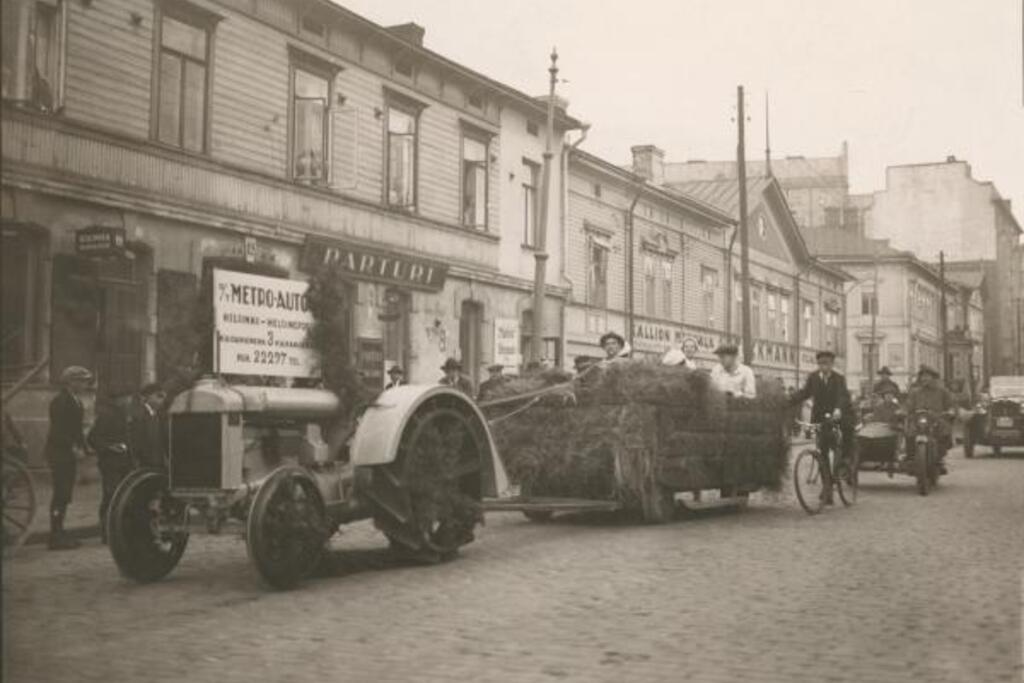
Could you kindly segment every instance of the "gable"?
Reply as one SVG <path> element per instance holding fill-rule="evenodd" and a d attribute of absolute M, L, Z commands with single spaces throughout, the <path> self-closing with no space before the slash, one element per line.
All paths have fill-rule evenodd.
<path fill-rule="evenodd" d="M 749 241 L 750 248 L 768 256 L 790 263 L 795 263 L 796 258 L 788 245 L 774 213 L 761 195 L 760 200 L 754 203 L 748 213 Z"/>

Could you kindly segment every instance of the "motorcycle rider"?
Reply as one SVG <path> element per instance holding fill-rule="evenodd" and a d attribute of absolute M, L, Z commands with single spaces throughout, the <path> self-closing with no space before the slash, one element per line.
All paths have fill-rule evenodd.
<path fill-rule="evenodd" d="M 952 445 L 950 418 L 956 407 L 956 402 L 952 393 L 942 385 L 940 373 L 932 367 L 923 364 L 919 367 L 917 384 L 907 399 L 906 412 L 912 418 L 916 411 L 924 409 L 938 418 L 937 437 L 938 469 L 941 474 L 947 474 L 945 459 L 946 453 Z M 916 433 L 916 422 L 910 418 L 907 433 L 907 458 L 914 454 L 910 445 Z"/>

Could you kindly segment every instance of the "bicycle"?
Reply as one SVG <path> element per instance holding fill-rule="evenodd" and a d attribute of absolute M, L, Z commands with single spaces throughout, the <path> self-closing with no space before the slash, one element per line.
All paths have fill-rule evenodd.
<path fill-rule="evenodd" d="M 832 474 L 832 486 L 845 507 L 852 506 L 856 501 L 859 484 L 857 455 L 855 448 L 850 457 L 851 463 L 835 454 L 842 453 L 843 437 L 837 418 L 828 415 L 823 423 L 813 423 L 797 422 L 809 435 L 815 438 L 815 447 L 803 450 L 797 457 L 793 469 L 794 488 L 801 507 L 809 514 L 817 514 L 822 510 L 825 484 L 821 469 L 824 452 L 828 453 L 828 465 Z"/>

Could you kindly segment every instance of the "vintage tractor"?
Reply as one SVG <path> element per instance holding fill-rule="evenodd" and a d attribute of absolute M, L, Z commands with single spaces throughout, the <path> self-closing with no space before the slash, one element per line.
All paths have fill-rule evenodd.
<path fill-rule="evenodd" d="M 448 559 L 473 538 L 474 528 L 481 518 L 480 498 L 496 495 L 507 487 L 507 478 L 480 410 L 463 393 L 441 386 L 404 386 L 383 392 L 361 416 L 354 431 L 337 428 L 339 399 L 328 390 L 230 385 L 219 379 L 204 379 L 174 399 L 169 412 L 169 460 L 167 472 L 147 468 L 133 472 L 116 490 L 107 521 L 110 550 L 123 576 L 142 582 L 161 580 L 179 563 L 191 532 L 219 533 L 232 527 L 239 529 L 247 542 L 250 557 L 260 576 L 273 588 L 290 588 L 315 571 L 327 542 L 341 524 L 370 517 L 396 548 L 428 563 Z"/>

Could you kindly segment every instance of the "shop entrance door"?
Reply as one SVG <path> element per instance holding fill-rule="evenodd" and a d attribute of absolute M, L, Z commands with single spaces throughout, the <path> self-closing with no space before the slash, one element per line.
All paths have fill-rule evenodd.
<path fill-rule="evenodd" d="M 462 302 L 460 324 L 460 346 L 463 371 L 471 380 L 475 394 L 477 388 L 482 362 L 482 338 L 483 308 L 481 303 L 468 300 Z"/>

